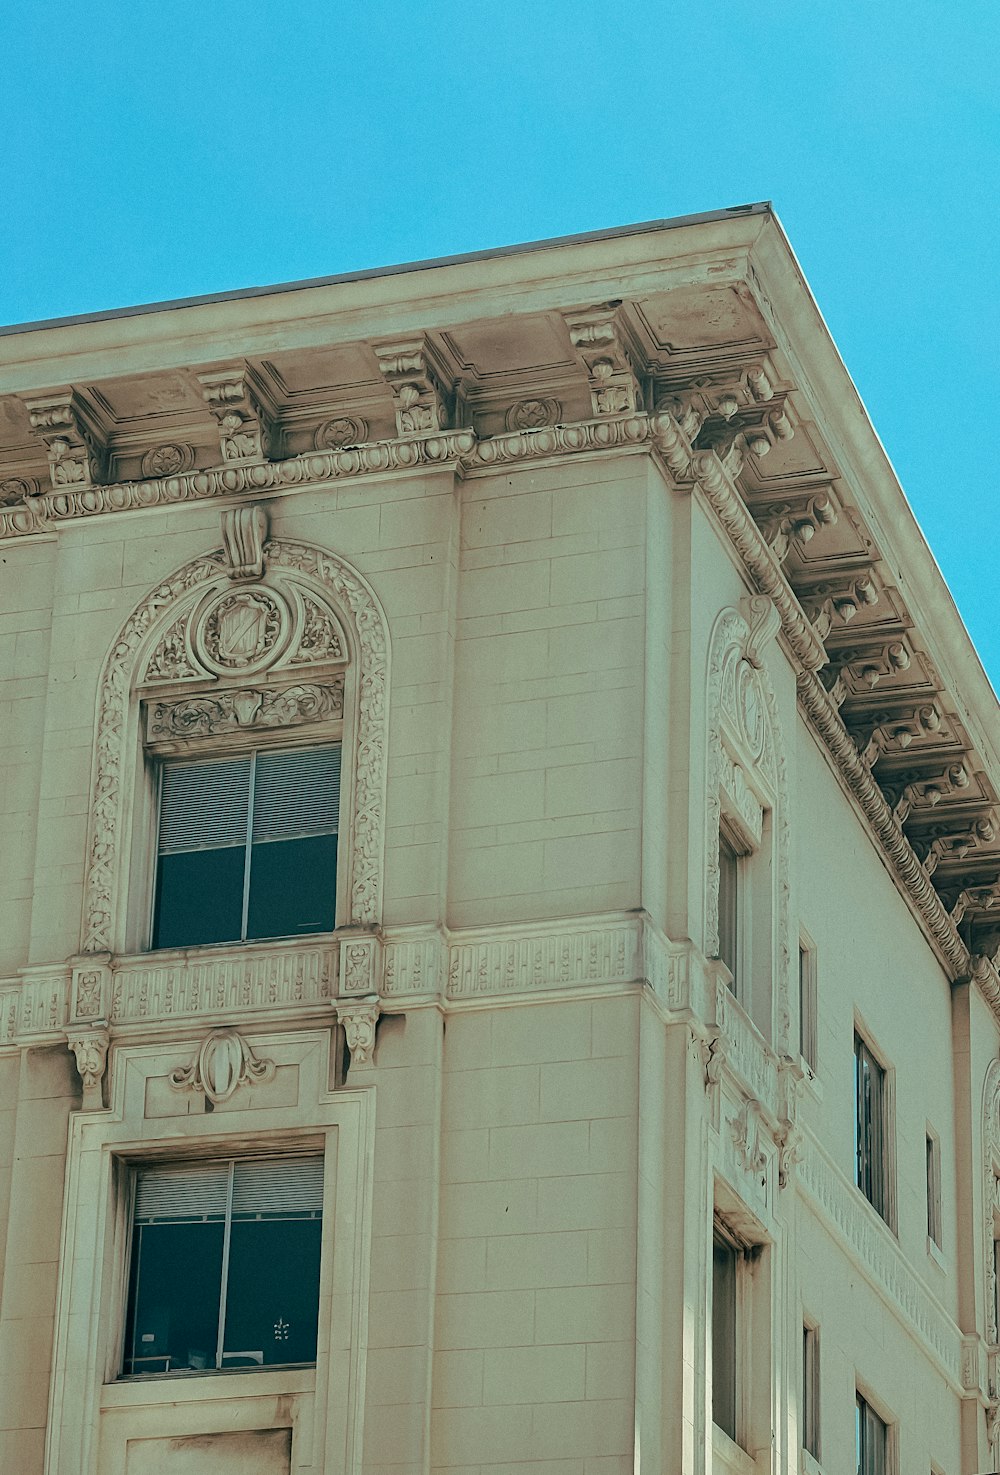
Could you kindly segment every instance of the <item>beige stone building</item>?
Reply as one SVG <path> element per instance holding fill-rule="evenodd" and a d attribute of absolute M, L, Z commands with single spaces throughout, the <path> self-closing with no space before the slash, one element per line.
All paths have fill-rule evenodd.
<path fill-rule="evenodd" d="M 998 703 L 773 213 L 757 206 L 443 262 L 15 329 L 0 335 L 0 810 L 0 1469 L 4 1475 L 528 1475 L 967 1475 L 996 1469 L 999 1396 L 995 1241 L 1000 1233 L 1000 864 Z"/>

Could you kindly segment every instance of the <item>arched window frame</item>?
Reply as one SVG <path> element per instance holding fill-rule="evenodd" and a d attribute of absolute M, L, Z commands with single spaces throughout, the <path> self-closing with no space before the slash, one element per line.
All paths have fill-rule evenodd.
<path fill-rule="evenodd" d="M 256 509 L 244 507 L 223 513 L 224 547 L 187 563 L 149 593 L 126 620 L 112 644 L 100 681 L 81 950 L 85 953 L 120 953 L 143 946 L 149 917 L 151 802 L 143 724 L 151 690 L 150 667 L 159 650 L 173 652 L 178 664 L 160 689 L 223 693 L 246 687 L 277 692 L 287 689 L 293 673 L 330 676 L 340 671 L 343 679 L 343 738 L 342 823 L 346 855 L 339 868 L 337 926 L 373 929 L 381 922 L 386 772 L 386 704 L 389 658 L 388 628 L 381 606 L 365 580 L 338 555 L 309 543 L 257 539 L 256 567 L 249 571 L 234 550 L 233 526 L 246 534 L 248 514 L 263 519 Z M 284 633 L 279 655 L 227 677 L 206 670 L 198 657 L 192 624 L 214 597 L 232 586 L 275 596 L 271 601 L 300 614 L 303 594 L 331 613 L 346 641 L 345 659 L 294 660 L 292 639 L 301 640 L 302 628 Z M 288 738 L 274 725 L 261 734 L 277 744 Z M 245 747 L 258 739 L 251 726 L 235 738 Z M 339 721 L 324 728 L 332 738 Z"/>

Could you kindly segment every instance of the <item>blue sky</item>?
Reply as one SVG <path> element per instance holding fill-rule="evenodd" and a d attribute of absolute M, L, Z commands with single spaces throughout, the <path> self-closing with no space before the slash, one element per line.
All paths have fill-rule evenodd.
<path fill-rule="evenodd" d="M 4 55 L 4 152 L 0 164 L 0 322 L 16 322 L 319 275 L 769 199 L 775 206 L 993 680 L 1000 687 L 994 420 L 997 375 L 1000 168 L 1000 9 L 994 0 L 920 0 L 679 3 L 647 0 L 504 0 L 394 0 L 248 0 L 238 8 L 185 0 L 54 0 L 38 7 L 9 0 L 0 12 Z"/>

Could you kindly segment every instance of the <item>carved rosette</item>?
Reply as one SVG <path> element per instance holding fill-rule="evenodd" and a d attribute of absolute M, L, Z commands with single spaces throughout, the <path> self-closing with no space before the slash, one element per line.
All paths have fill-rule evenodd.
<path fill-rule="evenodd" d="M 141 473 L 144 478 L 163 477 L 171 477 L 190 470 L 194 463 L 194 450 L 191 445 L 180 443 L 165 443 L 148 451 L 143 455 L 141 463 Z"/>
<path fill-rule="evenodd" d="M 369 425 L 363 418 L 344 416 L 325 421 L 318 426 L 314 434 L 314 446 L 316 450 L 331 450 L 338 451 L 366 443 L 369 438 Z"/>
<path fill-rule="evenodd" d="M 380 1008 L 378 999 L 373 996 L 348 1002 L 341 1002 L 336 1005 L 336 1016 L 344 1031 L 346 1045 L 350 1053 L 352 1067 L 365 1066 L 371 1063 Z"/>
<path fill-rule="evenodd" d="M 275 1077 L 274 1060 L 258 1060 L 248 1042 L 234 1029 L 219 1029 L 211 1032 L 203 1042 L 194 1061 L 189 1066 L 175 1068 L 169 1075 L 169 1084 L 176 1090 L 189 1090 L 204 1094 L 208 1100 L 217 1105 L 228 1101 L 240 1087 L 265 1084 Z"/>
<path fill-rule="evenodd" d="M 510 407 L 505 418 L 506 429 L 521 432 L 541 429 L 556 425 L 562 413 L 562 406 L 558 400 L 551 398 L 530 398 L 519 401 Z"/>

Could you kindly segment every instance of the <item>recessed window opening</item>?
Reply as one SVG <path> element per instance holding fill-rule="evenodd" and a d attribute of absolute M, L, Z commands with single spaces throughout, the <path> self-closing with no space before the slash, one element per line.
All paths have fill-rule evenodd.
<path fill-rule="evenodd" d="M 334 929 L 335 905 L 341 751 L 339 744 L 322 747 L 259 752 L 202 761 L 165 761 L 160 768 L 159 818 L 152 945 L 156 949 L 299 935 Z"/>
<path fill-rule="evenodd" d="M 814 948 L 802 939 L 799 946 L 799 1037 L 800 1055 L 812 1073 L 816 1072 L 818 1059 L 818 1010 L 816 953 Z"/>
<path fill-rule="evenodd" d="M 888 1475 L 888 1427 L 859 1391 L 856 1396 L 856 1454 L 858 1475 Z"/>
<path fill-rule="evenodd" d="M 733 1440 L 737 1441 L 739 1416 L 738 1337 L 740 1251 L 728 1238 L 716 1231 L 713 1241 L 712 1314 L 712 1421 Z"/>
<path fill-rule="evenodd" d="M 927 1225 L 928 1237 L 938 1249 L 943 1247 L 942 1223 L 941 1169 L 940 1142 L 936 1135 L 927 1130 L 925 1138 Z"/>
<path fill-rule="evenodd" d="M 802 1413 L 801 1430 L 802 1446 L 816 1461 L 820 1460 L 820 1416 L 819 1333 L 815 1326 L 803 1323 L 802 1359 Z"/>
<path fill-rule="evenodd" d="M 857 1186 L 884 1220 L 890 1222 L 887 1099 L 886 1073 L 863 1038 L 855 1033 L 855 1150 Z"/>
<path fill-rule="evenodd" d="M 742 963 L 741 911 L 744 899 L 741 894 L 741 871 L 745 861 L 728 829 L 724 826 L 720 829 L 719 846 L 719 956 L 731 975 L 730 989 L 738 995 L 742 986 Z"/>
<path fill-rule="evenodd" d="M 202 1371 L 310 1363 L 316 1360 L 323 1179 L 322 1157 L 295 1157 L 282 1159 L 236 1160 L 140 1168 L 135 1172 L 123 1376 L 164 1375 Z"/>

